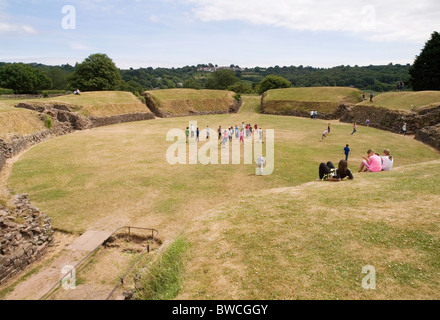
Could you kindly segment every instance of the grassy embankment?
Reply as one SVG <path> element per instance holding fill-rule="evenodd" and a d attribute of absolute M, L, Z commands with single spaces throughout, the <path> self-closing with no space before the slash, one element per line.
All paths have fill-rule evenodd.
<path fill-rule="evenodd" d="M 298 111 L 310 114 L 310 111 L 315 110 L 318 112 L 318 117 L 320 113 L 330 114 L 336 111 L 341 104 L 355 104 L 362 101 L 362 93 L 360 90 L 356 89 L 341 87 L 314 87 L 310 88 L 293 88 L 269 90 L 265 98 L 265 112 L 273 114 L 289 114 L 293 111 Z"/>
<path fill-rule="evenodd" d="M 359 105 L 366 106 L 379 106 L 390 109 L 395 110 L 399 110 L 408 111 L 432 107 L 436 107 L 440 105 L 440 91 L 430 91 L 408 92 L 392 92 L 379 94 L 375 96 L 372 103 L 369 101 L 369 97 L 366 101 L 359 103 Z"/>
<path fill-rule="evenodd" d="M 72 95 L 74 94 L 52 98 L 45 98 L 36 100 L 22 101 L 33 104 L 64 104 L 69 107 L 74 111 L 86 116 L 105 117 L 123 114 L 146 112 L 150 112 L 146 106 L 135 96 L 129 92 L 99 91 L 101 92 L 84 92 L 79 95 Z"/>
<path fill-rule="evenodd" d="M 154 102 L 154 108 L 158 110 L 159 112 L 173 116 L 186 115 L 193 113 L 199 113 L 220 112 L 227 113 L 234 102 L 234 92 L 217 90 L 205 90 L 183 89 L 168 89 L 166 90 L 160 90 L 148 91 L 144 93 Z"/>

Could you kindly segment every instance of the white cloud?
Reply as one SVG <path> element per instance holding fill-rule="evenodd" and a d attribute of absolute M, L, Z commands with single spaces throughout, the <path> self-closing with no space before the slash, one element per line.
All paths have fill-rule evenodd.
<path fill-rule="evenodd" d="M 257 25 L 266 25 L 285 28 L 298 31 L 340 31 L 359 34 L 365 39 L 376 41 L 426 41 L 431 33 L 439 27 L 438 22 L 440 18 L 440 2 L 435 0 L 418 0 L 417 2 L 405 0 L 374 0 L 367 2 L 360 0 L 329 0 L 325 1 L 313 0 L 214 0 L 186 0 L 192 4 L 195 17 L 205 22 L 216 21 L 238 20 Z"/>
<path fill-rule="evenodd" d="M 71 43 L 70 46 L 71 49 L 81 51 L 90 51 L 93 49 L 89 47 L 80 43 L 76 42 L 75 43 Z"/>
<path fill-rule="evenodd" d="M 0 22 L 0 33 L 19 33 L 32 34 L 36 34 L 37 32 L 34 28 L 28 25 L 20 24 L 13 24 L 4 22 Z"/>

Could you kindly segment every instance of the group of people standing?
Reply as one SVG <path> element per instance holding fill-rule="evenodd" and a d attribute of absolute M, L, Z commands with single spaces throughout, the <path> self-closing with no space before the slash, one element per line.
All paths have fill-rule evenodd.
<path fill-rule="evenodd" d="M 264 143 L 263 129 L 259 128 L 257 124 L 253 126 L 250 124 L 245 124 L 243 121 L 240 126 L 236 125 L 223 130 L 220 125 L 217 130 L 218 135 L 218 139 L 221 143 L 222 147 L 225 147 L 228 141 L 232 141 L 234 138 L 239 140 L 239 142 L 244 144 L 245 140 L 253 137 L 257 134 L 258 142 Z M 195 128 L 192 124 L 188 127 L 187 127 L 185 132 L 186 136 L 186 142 L 189 143 L 190 139 L 194 139 L 194 141 L 200 141 L 200 132 L 199 128 Z M 211 135 L 211 130 L 208 124 L 206 128 L 206 140 L 209 140 Z"/>
<path fill-rule="evenodd" d="M 258 138 L 258 142 L 264 143 L 263 136 L 263 129 L 258 127 L 256 123 L 253 127 L 250 123 L 246 125 L 243 121 L 240 126 L 237 125 L 229 127 L 228 129 L 223 130 L 220 125 L 217 131 L 218 133 L 218 138 L 221 142 L 222 148 L 224 148 L 228 142 L 228 139 L 231 143 L 234 138 L 239 140 L 239 142 L 244 144 L 246 139 L 253 138 L 256 134 Z"/>

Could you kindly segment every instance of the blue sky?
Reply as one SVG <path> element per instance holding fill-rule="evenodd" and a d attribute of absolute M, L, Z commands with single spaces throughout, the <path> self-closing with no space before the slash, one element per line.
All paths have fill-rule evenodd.
<path fill-rule="evenodd" d="M 321 67 L 330 67 L 340 65 L 373 65 L 393 63 L 412 63 L 433 31 L 439 31 L 440 11 L 440 2 L 429 0 L 408 1 L 314 0 L 132 0 L 18 1 L 0 0 L 0 61 L 15 62 L 38 62 L 52 65 L 81 62 L 92 53 L 105 53 L 110 56 L 119 68 L 160 67 L 177 67 L 207 63 L 222 65 L 236 64 L 245 67 L 285 66 L 298 65 Z M 75 9 L 62 12 L 64 6 Z M 72 20 L 76 29 L 66 29 L 66 25 L 72 27 Z"/>

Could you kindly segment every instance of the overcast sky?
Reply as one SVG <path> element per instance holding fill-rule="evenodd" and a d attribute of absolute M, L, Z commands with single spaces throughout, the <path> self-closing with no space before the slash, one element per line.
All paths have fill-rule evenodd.
<path fill-rule="evenodd" d="M 243 67 L 290 66 L 332 67 L 340 65 L 401 64 L 412 63 L 434 31 L 440 31 L 440 1 L 434 0 L 401 1 L 391 0 L 370 1 L 352 0 L 178 0 L 57 0 L 20 1 L 0 0 L 0 61 L 13 62 L 38 62 L 52 65 L 81 62 L 92 53 L 104 53 L 111 57 L 119 68 L 160 67 L 177 67 L 207 63 L 222 65 L 236 64 Z"/>

